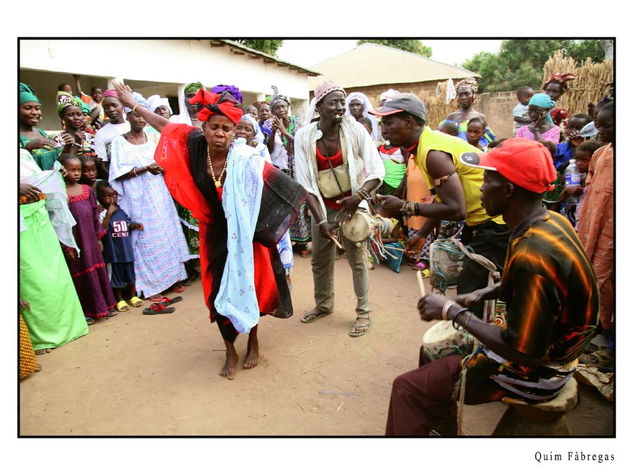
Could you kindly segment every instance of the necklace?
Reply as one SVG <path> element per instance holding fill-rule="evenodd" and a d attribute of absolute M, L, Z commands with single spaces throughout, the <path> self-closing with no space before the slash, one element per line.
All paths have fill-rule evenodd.
<path fill-rule="evenodd" d="M 208 163 L 210 171 L 211 178 L 213 179 L 215 187 L 217 188 L 221 188 L 222 186 L 221 180 L 226 170 L 228 158 L 225 160 L 224 165 L 222 171 L 219 176 L 219 177 L 216 178 L 213 167 L 211 159 L 209 147 L 207 145 L 207 155 Z"/>

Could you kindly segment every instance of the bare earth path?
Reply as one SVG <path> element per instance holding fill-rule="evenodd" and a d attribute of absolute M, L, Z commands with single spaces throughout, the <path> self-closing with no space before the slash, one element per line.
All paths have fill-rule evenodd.
<path fill-rule="evenodd" d="M 418 293 L 415 273 L 405 266 L 399 275 L 381 266 L 371 272 L 372 325 L 367 335 L 351 339 L 347 333 L 353 322 L 355 301 L 350 270 L 345 259 L 337 260 L 335 279 L 337 292 L 335 313 L 313 323 L 304 325 L 298 320 L 313 304 L 312 279 L 309 260 L 296 256 L 292 292 L 295 315 L 286 321 L 266 316 L 260 323 L 260 363 L 255 369 L 241 369 L 247 337 L 240 336 L 236 344 L 241 359 L 235 380 L 229 381 L 218 375 L 224 361 L 224 348 L 217 326 L 209 323 L 199 280 L 185 290 L 173 314 L 149 316 L 135 308 L 112 319 L 92 325 L 88 335 L 38 358 L 43 369 L 20 383 L 19 434 L 24 435 L 358 435 L 383 435 L 392 380 L 396 375 L 416 367 L 421 335 L 430 324 L 421 322 L 415 309 Z M 579 405 L 567 419 L 574 435 L 614 435 L 613 404 L 605 401 L 595 389 L 581 386 Z M 467 435 L 490 435 L 504 410 L 500 402 L 465 408 L 464 431 Z"/>

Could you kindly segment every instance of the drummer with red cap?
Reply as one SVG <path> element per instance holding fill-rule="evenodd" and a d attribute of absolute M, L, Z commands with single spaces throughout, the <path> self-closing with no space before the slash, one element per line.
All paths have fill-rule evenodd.
<path fill-rule="evenodd" d="M 593 269 L 574 230 L 564 217 L 545 208 L 542 203 L 542 193 L 549 189 L 556 176 L 549 151 L 541 143 L 519 138 L 507 140 L 487 154 L 468 152 L 460 155 L 460 163 L 485 170 L 481 188 L 481 200 L 489 216 L 501 214 L 512 233 L 501 281 L 495 285 L 449 299 L 442 295 L 430 294 L 420 299 L 418 309 L 424 321 L 449 320 L 475 337 L 480 343 L 471 354 L 464 358 L 455 354 L 443 357 L 397 377 L 393 383 L 385 435 L 427 435 L 439 426 L 448 427 L 443 436 L 455 431 L 457 407 L 453 394 L 460 377 L 466 377 L 465 403 L 470 404 L 498 400 L 507 395 L 534 403 L 553 399 L 573 375 L 578 357 L 589 343 L 595 331 L 598 311 L 598 290 Z M 484 322 L 465 307 L 481 300 L 498 298 L 506 303 L 505 322 L 501 325 Z"/>

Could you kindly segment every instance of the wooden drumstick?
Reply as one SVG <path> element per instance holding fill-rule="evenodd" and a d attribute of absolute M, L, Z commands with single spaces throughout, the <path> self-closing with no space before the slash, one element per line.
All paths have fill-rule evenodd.
<path fill-rule="evenodd" d="M 427 294 L 426 293 L 423 281 L 422 272 L 419 270 L 417 270 L 416 273 L 420 291 L 421 295 L 421 297 L 423 297 Z"/>
<path fill-rule="evenodd" d="M 341 244 L 336 238 L 337 237 L 333 236 L 334 235 L 330 236 L 331 239 L 339 249 L 344 250 L 343 246 Z"/>

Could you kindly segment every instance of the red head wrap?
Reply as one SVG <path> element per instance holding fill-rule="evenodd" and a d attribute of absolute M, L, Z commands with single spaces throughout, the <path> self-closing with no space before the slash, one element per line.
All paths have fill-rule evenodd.
<path fill-rule="evenodd" d="M 229 93 L 225 92 L 218 94 L 210 92 L 204 89 L 199 89 L 195 96 L 191 100 L 191 104 L 202 104 L 204 107 L 199 111 L 197 117 L 199 121 L 206 122 L 212 115 L 220 113 L 230 119 L 236 126 L 244 113 Z"/>
<path fill-rule="evenodd" d="M 559 74 L 561 73 L 556 73 L 549 78 L 543 85 L 543 89 L 550 83 L 557 83 L 562 85 L 565 90 L 566 87 L 566 83 L 571 80 L 578 79 L 576 75 L 571 73 Z"/>

